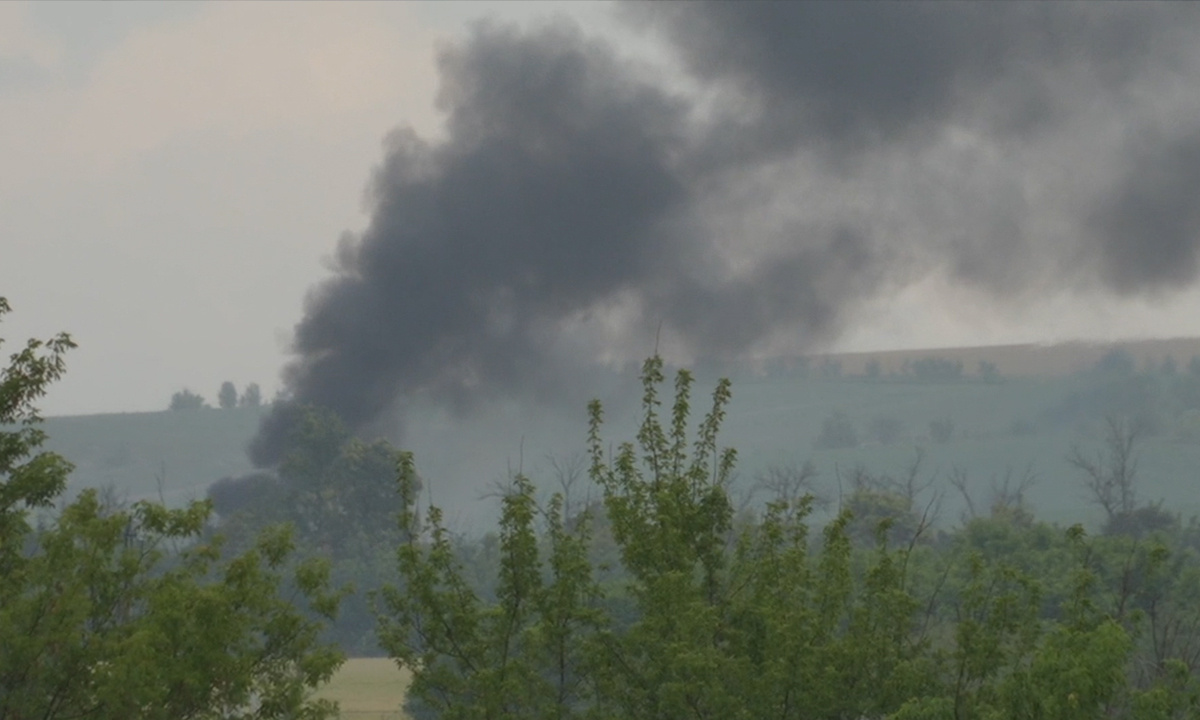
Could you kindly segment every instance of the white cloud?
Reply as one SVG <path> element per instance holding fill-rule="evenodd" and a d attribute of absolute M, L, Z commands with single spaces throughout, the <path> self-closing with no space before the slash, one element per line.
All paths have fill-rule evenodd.
<path fill-rule="evenodd" d="M 24 96 L 0 100 L 8 143 L 0 147 L 32 164 L 35 146 L 43 163 L 47 153 L 69 164 L 75 172 L 103 173 L 186 134 L 211 133 L 236 139 L 267 130 L 286 128 L 310 135 L 328 133 L 369 113 L 403 110 L 403 118 L 427 132 L 435 123 L 431 101 L 434 92 L 433 33 L 406 19 L 404 9 L 361 4 L 211 3 L 186 20 L 139 28 L 101 58 L 81 88 L 61 84 L 34 97 Z"/>

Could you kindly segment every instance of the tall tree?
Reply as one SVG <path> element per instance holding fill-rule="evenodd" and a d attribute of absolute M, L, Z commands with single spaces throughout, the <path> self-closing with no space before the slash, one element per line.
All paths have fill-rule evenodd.
<path fill-rule="evenodd" d="M 39 449 L 45 439 L 34 403 L 64 371 L 64 353 L 75 345 L 65 333 L 46 341 L 30 340 L 0 373 L 0 578 L 0 719 L 47 718 L 325 718 L 337 711 L 330 703 L 310 699 L 309 692 L 332 675 L 342 658 L 317 639 L 323 624 L 313 617 L 332 619 L 341 595 L 330 590 L 327 568 L 318 562 L 292 562 L 290 533 L 277 528 L 262 534 L 251 550 L 223 561 L 219 540 L 200 541 L 211 509 L 205 502 L 174 510 L 144 501 L 122 510 L 105 506 L 96 490 L 86 490 L 52 516 L 52 505 L 61 499 L 71 467 L 61 456 Z M 308 607 L 298 607 L 288 598 L 294 594 Z M 0 317 L 10 309 L 0 297 Z"/>
<path fill-rule="evenodd" d="M 250 383 L 245 388 L 240 399 L 240 405 L 247 407 L 252 407 L 256 408 L 261 406 L 262 400 L 261 389 L 257 383 Z"/>
<path fill-rule="evenodd" d="M 204 398 L 186 388 L 173 394 L 169 404 L 169 409 L 173 411 L 194 410 L 202 409 L 205 405 Z"/>
<path fill-rule="evenodd" d="M 408 709 L 414 717 L 477 718 L 832 718 L 878 716 L 894 710 L 918 689 L 922 674 L 913 666 L 917 648 L 905 633 L 917 605 L 903 588 L 902 554 L 883 545 L 860 568 L 853 567 L 845 514 L 826 530 L 822 550 L 814 556 L 806 544 L 809 498 L 786 498 L 773 503 L 761 523 L 738 533 L 727 490 L 736 454 L 717 443 L 730 392 L 728 381 L 717 384 L 711 408 L 692 435 L 689 372 L 676 376 L 674 402 L 665 414 L 661 406 L 662 362 L 656 356 L 643 369 L 643 419 L 635 441 L 619 444 L 610 454 L 600 435 L 602 407 L 591 404 L 590 479 L 603 491 L 603 512 L 616 544 L 626 584 L 605 589 L 598 581 L 590 560 L 591 516 L 566 517 L 560 494 L 539 508 L 531 482 L 519 475 L 503 500 L 495 592 L 481 596 L 465 579 L 439 510 L 433 507 L 417 522 L 413 457 L 405 454 L 401 467 L 402 523 L 408 538 L 397 554 L 405 588 L 385 591 L 380 643 L 412 673 Z"/>
<path fill-rule="evenodd" d="M 238 393 L 233 383 L 229 381 L 224 381 L 221 386 L 218 395 L 218 403 L 220 408 L 225 409 L 231 409 L 237 406 L 238 398 Z"/>
<path fill-rule="evenodd" d="M 998 720 L 1002 718 L 1178 720 L 1200 717 L 1195 600 L 1200 573 L 1180 573 L 1181 563 L 1199 563 L 1188 549 L 1175 561 L 1164 548 L 1121 535 L 1089 540 L 1082 529 L 1035 524 L 1009 508 L 973 519 L 955 536 L 921 541 L 929 517 L 912 514 L 917 463 L 906 481 L 861 478 L 843 509 L 826 524 L 814 549 L 807 527 L 814 498 L 797 495 L 790 481 L 756 518 L 735 517 L 727 490 L 736 456 L 716 441 L 731 389 L 719 382 L 708 414 L 697 424 L 690 419 L 690 373 L 678 373 L 673 405 L 662 407 L 662 362 L 654 357 L 643 367 L 642 420 L 635 439 L 614 445 L 601 440 L 602 407 L 592 403 L 589 439 L 590 478 L 604 502 L 572 517 L 561 493 L 540 504 L 531 481 L 518 475 L 502 501 L 500 528 L 487 559 L 494 581 L 482 589 L 464 566 L 469 558 L 432 506 L 418 518 L 414 456 L 403 454 L 400 469 L 402 543 L 396 556 L 404 587 L 382 592 L 380 644 L 413 674 L 406 705 L 411 718 L 499 719 L 503 718 L 813 720 L 886 717 L 896 720 Z M 601 532 L 609 532 L 612 572 L 592 559 Z"/>

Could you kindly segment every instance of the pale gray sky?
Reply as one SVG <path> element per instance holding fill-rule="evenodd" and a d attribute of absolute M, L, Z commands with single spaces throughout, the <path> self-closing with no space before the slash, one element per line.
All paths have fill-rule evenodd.
<path fill-rule="evenodd" d="M 612 35 L 633 53 L 645 43 L 622 35 L 603 4 L 551 3 L 40 3 L 0 2 L 0 291 L 15 309 L 0 331 L 10 344 L 65 329 L 79 341 L 66 376 L 42 405 L 50 415 L 162 409 L 173 391 L 187 386 L 212 400 L 221 381 L 260 382 L 268 396 L 278 387 L 292 329 L 301 318 L 306 290 L 329 274 L 326 265 L 344 231 L 361 231 L 365 222 L 363 192 L 390 130 L 406 124 L 428 139 L 438 136 L 436 45 L 462 35 L 468 22 L 487 14 L 525 24 L 556 13 L 573 16 L 587 31 Z M 1200 334 L 1200 295 L 1194 288 L 1154 298 L 1126 299 L 1069 288 L 997 308 L 987 295 L 957 286 L 947 273 L 933 272 L 871 304 L 830 349 L 858 349 Z"/>

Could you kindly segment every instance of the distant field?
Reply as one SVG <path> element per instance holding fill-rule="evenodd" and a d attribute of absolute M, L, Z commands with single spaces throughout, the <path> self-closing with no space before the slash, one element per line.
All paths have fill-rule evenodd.
<path fill-rule="evenodd" d="M 922 477 L 935 479 L 931 490 L 944 492 L 942 521 L 955 522 L 964 504 L 945 481 L 956 466 L 968 471 L 976 501 L 986 501 L 992 477 L 1001 478 L 1010 470 L 1019 474 L 1028 466 L 1040 478 L 1028 496 L 1040 517 L 1052 521 L 1069 522 L 1097 520 L 1097 512 L 1081 489 L 1079 472 L 1066 461 L 1075 444 L 1090 453 L 1099 448 L 1100 417 L 1086 422 L 1053 423 L 1044 416 L 1076 387 L 1066 378 L 1015 378 L 1000 384 L 969 383 L 937 385 L 835 381 L 744 380 L 734 383 L 734 398 L 727 417 L 723 442 L 737 448 L 742 477 L 751 479 L 757 470 L 771 465 L 813 463 L 819 471 L 818 486 L 835 501 L 838 493 L 837 475 L 860 465 L 874 473 L 899 473 L 912 461 L 918 447 L 924 452 Z M 1140 447 L 1139 492 L 1143 500 L 1165 500 L 1169 508 L 1189 516 L 1200 511 L 1200 444 L 1163 437 L 1146 438 Z M 885 445 L 865 437 L 857 448 L 819 449 L 813 446 L 825 419 L 835 412 L 845 414 L 862 436 L 875 418 L 891 417 L 901 424 L 900 438 Z M 930 421 L 948 419 L 954 428 L 950 442 L 936 443 L 930 437 Z"/>
<path fill-rule="evenodd" d="M 385 658 L 357 658 L 347 660 L 327 686 L 317 693 L 317 697 L 337 701 L 341 710 L 340 717 L 349 720 L 402 720 L 407 717 L 400 709 L 408 682 L 407 674 L 400 670 L 392 659 Z"/>
<path fill-rule="evenodd" d="M 49 437 L 45 447 L 63 455 L 77 466 L 70 480 L 70 489 L 113 486 L 126 500 L 157 499 L 159 494 L 158 478 L 162 479 L 162 496 L 170 504 L 180 504 L 192 499 L 203 498 L 209 485 L 220 478 L 247 472 L 252 468 L 245 454 L 245 445 L 257 429 L 262 410 L 253 408 L 217 409 L 208 408 L 191 411 L 166 411 L 150 413 L 120 413 L 48 418 L 44 427 Z"/>
<path fill-rule="evenodd" d="M 944 349 L 836 356 L 845 375 L 861 375 L 868 360 L 878 360 L 882 371 L 880 380 L 802 378 L 777 362 L 770 373 L 745 367 L 733 374 L 733 396 L 721 441 L 738 449 L 740 482 L 751 483 L 758 471 L 773 465 L 812 461 L 820 472 L 819 487 L 836 500 L 838 473 L 860 464 L 875 473 L 899 473 L 921 447 L 925 452 L 924 476 L 937 478 L 934 488 L 947 491 L 946 476 L 956 467 L 966 468 L 982 500 L 992 477 L 1031 466 L 1040 479 L 1030 496 L 1043 518 L 1060 521 L 1096 519 L 1081 490 L 1078 474 L 1065 459 L 1074 444 L 1097 447 L 1096 422 L 1049 422 L 1045 416 L 1079 386 L 1069 373 L 1089 366 L 1116 346 L 1073 343 L 1063 345 Z M 71 488 L 113 486 L 127 500 L 157 497 L 162 476 L 162 495 L 171 505 L 203 497 L 212 481 L 252 470 L 244 449 L 256 430 L 262 410 L 234 409 L 58 417 L 47 419 L 48 446 L 76 464 Z M 411 406 L 403 443 L 413 452 L 435 502 L 446 508 L 453 528 L 469 533 L 492 521 L 495 504 L 479 499 L 485 488 L 519 467 L 536 481 L 554 481 L 548 456 L 566 458 L 585 450 L 586 396 L 574 409 L 495 404 L 473 418 L 454 417 L 438 407 Z M 1142 449 L 1139 491 L 1146 500 L 1161 500 L 1187 517 L 1200 511 L 1200 435 L 1187 440 L 1168 434 L 1147 440 Z M 584 391 L 605 397 L 605 438 L 618 442 L 635 435 L 637 419 L 637 380 L 632 376 L 617 378 L 598 374 L 579 378 Z M 905 361 L 930 357 L 962 360 L 967 378 L 960 382 L 936 383 L 904 382 L 886 376 Z M 1158 365 L 1169 355 L 1182 371 L 1193 356 L 1200 356 L 1200 338 L 1122 343 L 1139 366 Z M 847 416 L 863 438 L 857 448 L 834 450 L 815 447 L 824 420 L 836 412 Z M 883 418 L 900 424 L 896 437 L 884 444 L 869 437 L 869 428 Z M 993 384 L 973 380 L 980 359 L 996 364 L 1005 381 Z M 701 412 L 716 374 L 700 370 L 694 407 Z M 931 421 L 951 421 L 954 435 L 944 444 L 931 440 Z M 962 505 L 953 490 L 944 499 L 943 519 L 954 523 Z"/>
<path fill-rule="evenodd" d="M 870 360 L 878 361 L 884 374 L 899 371 L 904 362 L 927 357 L 938 357 L 962 361 L 966 373 L 975 373 L 981 360 L 995 364 L 1000 373 L 1009 376 L 1041 376 L 1064 375 L 1091 367 L 1105 354 L 1119 347 L 1131 354 L 1140 367 L 1147 363 L 1159 364 L 1167 357 L 1173 358 L 1180 368 L 1185 368 L 1192 357 L 1200 357 L 1200 338 L 1173 338 L 1114 342 L 1094 342 L 1076 341 L 1049 345 L 1027 344 L 957 348 L 910 350 L 835 354 L 816 358 L 818 362 L 825 357 L 841 362 L 843 371 L 849 374 L 861 374 Z"/>

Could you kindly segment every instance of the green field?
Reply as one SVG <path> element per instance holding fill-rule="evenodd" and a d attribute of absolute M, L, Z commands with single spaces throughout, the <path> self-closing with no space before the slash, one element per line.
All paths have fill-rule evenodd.
<path fill-rule="evenodd" d="M 739 480 L 734 495 L 751 486 L 759 472 L 772 466 L 812 462 L 819 472 L 816 488 L 834 502 L 842 491 L 837 478 L 858 465 L 875 474 L 902 472 L 919 450 L 925 454 L 921 477 L 932 480 L 927 495 L 942 492 L 941 522 L 956 523 L 964 503 L 945 480 L 956 467 L 967 471 L 977 501 L 986 503 L 990 479 L 1030 469 L 1039 479 L 1028 496 L 1039 516 L 1052 521 L 1091 521 L 1099 518 L 1081 490 L 1081 475 L 1066 460 L 1076 444 L 1089 453 L 1100 448 L 1102 415 L 1096 412 L 1054 418 L 1054 412 L 1091 382 L 1078 375 L 1036 376 L 1015 374 L 995 383 L 980 382 L 968 366 L 963 380 L 947 382 L 915 382 L 885 375 L 872 380 L 861 377 L 826 378 L 778 371 L 771 375 L 746 371 L 736 374 L 721 442 L 737 448 Z M 160 493 L 171 505 L 202 497 L 212 481 L 251 470 L 244 449 L 256 429 L 262 410 L 242 408 L 50 418 L 46 424 L 50 447 L 76 464 L 71 488 L 112 486 L 123 499 L 156 498 Z M 450 523 L 471 534 L 491 519 L 493 504 L 479 497 L 498 480 L 519 469 L 540 482 L 552 480 L 553 470 L 546 457 L 567 458 L 583 451 L 586 432 L 586 397 L 564 408 L 495 403 L 464 420 L 436 407 L 411 406 L 405 423 L 404 448 L 413 450 L 434 502 L 446 508 Z M 1143 500 L 1160 501 L 1186 516 L 1200 513 L 1200 409 L 1194 409 L 1194 433 L 1179 433 L 1179 404 L 1172 405 L 1171 381 L 1156 378 L 1165 425 L 1141 443 L 1138 490 Z M 605 437 L 619 442 L 636 434 L 638 386 L 632 373 L 619 380 L 604 374 L 580 380 L 590 390 L 605 392 Z M 840 413 L 856 427 L 860 442 L 852 448 L 827 449 L 817 443 L 825 420 Z M 697 410 L 705 405 L 716 375 L 700 372 L 694 393 Z M 949 421 L 954 430 L 948 439 L 931 437 L 931 421 Z M 896 429 L 893 436 L 881 442 L 870 428 L 886 420 Z M 1023 355 L 1014 355 L 1008 366 L 1015 367 Z M 1032 349 L 1025 354 L 1048 363 Z"/>
<path fill-rule="evenodd" d="M 346 661 L 329 683 L 317 693 L 317 697 L 337 701 L 340 708 L 340 717 L 349 720 L 400 720 L 407 717 L 400 709 L 408 682 L 407 674 L 398 668 L 392 660 L 387 658 L 353 658 Z"/>
<path fill-rule="evenodd" d="M 172 506 L 203 497 L 209 485 L 220 478 L 247 472 L 251 467 L 243 448 L 256 431 L 262 410 L 255 408 L 217 409 L 207 408 L 191 411 L 104 414 L 48 418 L 43 428 L 50 435 L 45 447 L 64 456 L 76 465 L 71 478 L 71 489 L 112 486 L 124 500 L 158 499 L 160 477 L 162 497 Z"/>
<path fill-rule="evenodd" d="M 1099 450 L 1103 417 L 1091 416 L 1056 423 L 1045 419 L 1079 384 L 1068 378 L 1015 378 L 999 384 L 967 383 L 938 385 L 836 381 L 745 380 L 735 384 L 724 440 L 738 449 L 743 476 L 753 476 L 756 469 L 773 464 L 813 462 L 821 474 L 818 482 L 827 494 L 837 495 L 836 474 L 860 464 L 875 473 L 900 473 L 920 449 L 924 453 L 923 476 L 933 478 L 932 490 L 944 491 L 943 520 L 955 521 L 963 504 L 944 480 L 956 466 L 967 470 L 980 499 L 986 499 L 991 478 L 1031 468 L 1039 479 L 1028 496 L 1039 516 L 1052 521 L 1085 521 L 1099 518 L 1081 490 L 1079 473 L 1066 459 L 1076 444 L 1086 453 Z M 1169 507 L 1186 515 L 1200 513 L 1200 443 L 1179 438 L 1168 430 L 1141 441 L 1138 471 L 1140 495 L 1148 501 L 1164 500 Z M 826 417 L 840 411 L 858 427 L 860 437 L 875 417 L 888 416 L 902 423 L 901 439 L 886 445 L 865 437 L 858 447 L 832 450 L 813 446 Z M 929 423 L 943 418 L 951 421 L 955 430 L 949 442 L 939 443 L 930 438 Z"/>
<path fill-rule="evenodd" d="M 875 474 L 900 474 L 922 452 L 921 482 L 929 481 L 918 502 L 941 498 L 936 523 L 945 529 L 959 523 L 965 503 L 947 480 L 957 467 L 967 471 L 974 503 L 986 513 L 991 479 L 1029 470 L 1039 479 L 1025 498 L 1039 518 L 1059 523 L 1086 522 L 1096 529 L 1103 518 L 1083 490 L 1082 475 L 1066 458 L 1076 445 L 1090 455 L 1101 448 L 1104 413 L 1095 398 L 1111 398 L 1114 390 L 1142 385 L 1160 422 L 1138 445 L 1137 495 L 1187 519 L 1200 513 L 1200 373 L 1131 371 L 1113 380 L 1096 373 L 1064 376 L 1009 376 L 996 383 L 969 376 L 942 382 L 923 382 L 896 376 L 823 377 L 775 371 L 733 374 L 733 395 L 719 441 L 738 450 L 737 475 L 731 492 L 737 504 L 764 469 L 811 462 L 818 472 L 813 489 L 830 501 L 829 513 L 849 487 L 847 478 L 856 466 Z M 204 496 L 212 481 L 252 470 L 244 452 L 264 411 L 256 409 L 204 410 L 48 418 L 49 448 L 76 464 L 70 488 L 110 487 L 119 501 L 163 497 L 171 506 Z M 553 488 L 555 459 L 581 458 L 586 436 L 586 399 L 563 408 L 495 402 L 466 418 L 420 403 L 407 408 L 403 446 L 414 451 L 428 500 L 444 508 L 450 529 L 469 539 L 494 528 L 496 501 L 480 497 L 508 474 L 522 471 L 544 487 Z M 357 659 L 349 661 L 320 695 L 340 702 L 345 718 L 399 718 L 407 678 L 388 659 Z M 614 444 L 636 437 L 640 392 L 635 375 L 618 378 L 609 375 L 582 379 L 581 384 L 602 393 L 605 411 L 604 437 Z M 859 437 L 854 447 L 826 448 L 819 440 L 830 417 L 844 417 Z M 357 558 L 343 569 L 359 588 L 390 580 L 368 558 Z M 693 391 L 694 416 L 706 410 L 716 374 L 701 370 Z M 338 641 L 369 655 L 370 645 L 352 632 Z M 369 632 L 371 616 L 360 606 L 357 624 Z M 884 419 L 892 430 L 885 439 L 875 430 Z M 670 383 L 662 389 L 669 417 Z M 952 431 L 940 437 L 935 427 L 949 424 Z"/>

